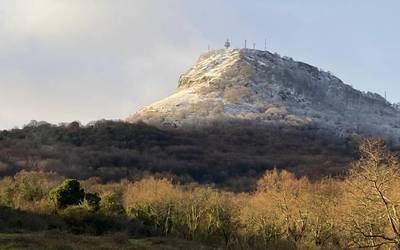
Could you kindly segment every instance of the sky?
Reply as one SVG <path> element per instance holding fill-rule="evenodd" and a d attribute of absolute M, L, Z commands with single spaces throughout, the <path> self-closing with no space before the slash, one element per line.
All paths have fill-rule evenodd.
<path fill-rule="evenodd" d="M 243 47 L 244 40 L 260 49 L 264 49 L 264 40 L 267 39 L 267 50 L 319 67 L 332 73 L 357 89 L 383 94 L 386 90 L 388 101 L 400 102 L 400 92 L 398 75 L 400 68 L 400 31 L 398 33 L 400 1 L 349 0 L 246 0 L 78 0 L 0 0 L 0 130 L 23 126 L 31 120 L 46 121 L 56 124 L 78 120 L 84 123 L 101 119 L 123 119 L 142 107 L 169 95 L 175 90 L 179 76 L 195 62 L 201 53 L 207 51 L 207 47 L 221 48 L 226 38 L 230 38 L 234 47 Z"/>

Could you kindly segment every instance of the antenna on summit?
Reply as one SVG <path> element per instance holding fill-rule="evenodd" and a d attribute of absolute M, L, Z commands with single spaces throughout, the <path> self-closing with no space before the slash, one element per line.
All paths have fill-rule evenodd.
<path fill-rule="evenodd" d="M 229 48 L 231 45 L 229 38 L 228 38 L 225 43 L 224 46 L 226 49 L 230 49 Z"/>
<path fill-rule="evenodd" d="M 267 51 L 267 39 L 265 39 L 264 44 L 264 51 Z"/>

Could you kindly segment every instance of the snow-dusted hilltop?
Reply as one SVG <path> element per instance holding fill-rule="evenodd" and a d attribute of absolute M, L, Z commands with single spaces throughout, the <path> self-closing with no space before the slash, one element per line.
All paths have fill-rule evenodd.
<path fill-rule="evenodd" d="M 398 142 L 400 134 L 400 111 L 394 107 L 378 94 L 366 93 L 354 89 L 336 77 L 313 66 L 268 52 L 248 49 L 223 49 L 209 52 L 202 55 L 194 66 L 181 76 L 176 92 L 170 96 L 145 108 L 128 118 L 130 122 L 141 121 L 158 126 L 173 127 L 207 124 L 212 121 L 241 120 L 248 120 L 256 123 L 271 126 L 301 126 L 333 131 L 339 135 L 357 134 L 382 136 L 394 142 Z"/>

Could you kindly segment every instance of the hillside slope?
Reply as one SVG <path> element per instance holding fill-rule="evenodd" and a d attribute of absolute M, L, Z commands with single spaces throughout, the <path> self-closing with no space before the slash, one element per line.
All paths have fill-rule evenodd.
<path fill-rule="evenodd" d="M 182 183 L 196 182 L 212 184 L 232 190 L 248 190 L 253 188 L 256 181 L 266 170 L 276 168 L 285 168 L 301 176 L 306 175 L 314 179 L 324 176 L 342 174 L 349 163 L 356 158 L 353 141 L 322 135 L 316 135 L 314 131 L 292 128 L 269 128 L 250 126 L 244 123 L 235 125 L 217 124 L 200 129 L 182 130 L 161 130 L 145 124 L 131 124 L 122 122 L 100 121 L 84 127 L 74 124 L 67 126 L 59 126 L 44 124 L 6 131 L 0 131 L 0 177 L 13 175 L 20 170 L 29 170 L 55 172 L 66 177 L 82 179 L 97 177 L 106 182 L 127 179 L 134 180 L 149 175 L 167 176 Z"/>
<path fill-rule="evenodd" d="M 245 49 L 224 49 L 209 52 L 202 55 L 194 66 L 181 76 L 175 93 L 164 99 L 142 109 L 126 120 L 130 122 L 143 121 L 147 123 L 161 127 L 176 127 L 211 124 L 216 121 L 244 120 L 259 124 L 276 127 L 285 126 L 310 128 L 325 131 L 330 131 L 339 136 L 347 136 L 355 133 L 368 136 L 381 136 L 393 143 L 399 143 L 400 127 L 400 112 L 382 97 L 378 94 L 361 92 L 344 83 L 336 77 L 313 66 L 265 51 Z"/>

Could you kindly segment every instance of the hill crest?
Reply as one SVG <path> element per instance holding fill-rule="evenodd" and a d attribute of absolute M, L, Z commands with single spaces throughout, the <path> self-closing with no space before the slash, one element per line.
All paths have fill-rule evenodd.
<path fill-rule="evenodd" d="M 244 120 L 272 126 L 302 126 L 328 130 L 341 135 L 348 135 L 354 133 L 366 135 L 376 135 L 397 141 L 400 134 L 400 112 L 396 109 L 380 95 L 368 92 L 361 92 L 344 83 L 338 78 L 328 72 L 323 71 L 311 65 L 264 51 L 248 49 L 223 49 L 207 52 L 200 56 L 196 64 L 181 76 L 175 93 L 164 99 L 142 109 L 127 119 L 129 122 L 143 121 L 150 124 L 163 127 L 173 127 L 190 126 L 224 120 Z"/>

